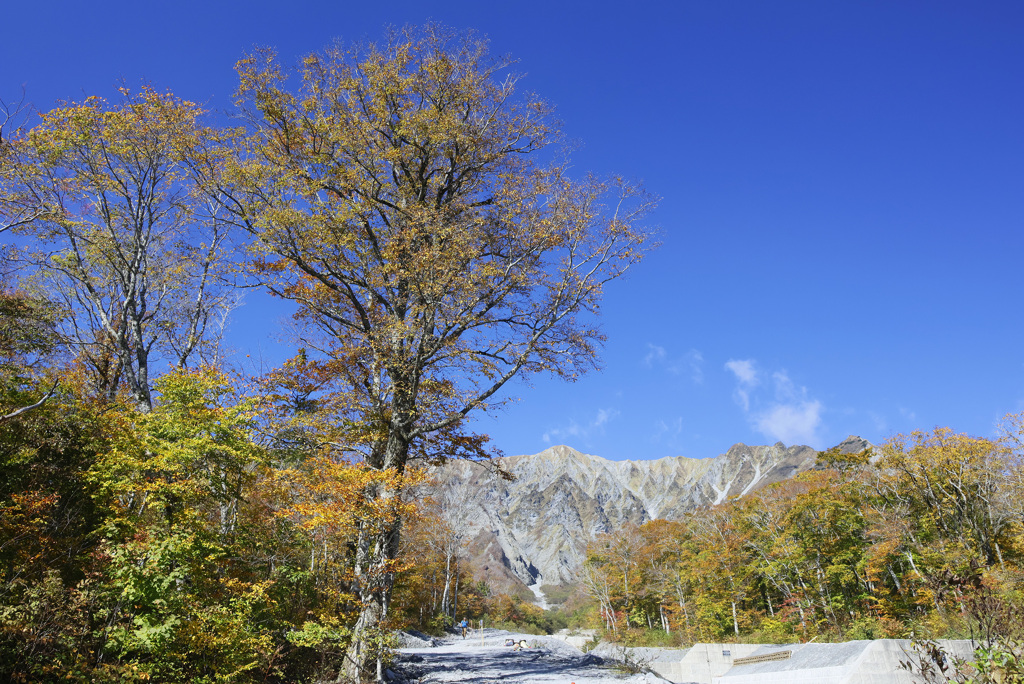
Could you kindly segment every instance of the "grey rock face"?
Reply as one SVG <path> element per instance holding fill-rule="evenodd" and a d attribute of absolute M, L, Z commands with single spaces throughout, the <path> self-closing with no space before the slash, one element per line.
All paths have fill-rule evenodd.
<path fill-rule="evenodd" d="M 556 584 L 572 582 L 587 542 L 596 535 L 654 519 L 678 519 L 699 506 L 717 504 L 813 468 L 818 452 L 807 446 L 786 447 L 782 442 L 769 446 L 734 445 L 725 454 L 705 459 L 674 457 L 643 461 L 611 461 L 558 445 L 538 454 L 498 459 L 498 464 L 515 476 L 510 482 L 496 475 L 492 466 L 462 461 L 451 462 L 437 471 L 439 479 L 465 499 L 470 551 L 488 579 L 531 583 Z M 852 436 L 841 446 L 858 452 L 867 442 Z"/>

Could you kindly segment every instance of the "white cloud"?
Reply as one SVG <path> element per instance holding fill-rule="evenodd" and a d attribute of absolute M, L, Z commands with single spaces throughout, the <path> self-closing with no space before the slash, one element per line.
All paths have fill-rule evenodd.
<path fill-rule="evenodd" d="M 741 384 L 748 385 L 756 385 L 758 382 L 757 373 L 754 360 L 748 359 L 746 360 L 730 360 L 725 364 L 725 368 L 733 373 Z"/>
<path fill-rule="evenodd" d="M 652 367 L 657 362 L 662 362 L 666 357 L 666 349 L 663 347 L 648 343 L 647 345 L 648 351 L 644 359 L 644 364 L 648 367 Z"/>
<path fill-rule="evenodd" d="M 704 378 L 703 371 L 703 355 L 699 350 L 691 349 L 684 353 L 681 357 L 670 359 L 667 350 L 663 347 L 648 343 L 648 351 L 644 358 L 644 365 L 650 369 L 656 366 L 663 367 L 673 375 L 680 375 L 687 372 L 692 380 L 696 385 L 702 383 Z"/>
<path fill-rule="evenodd" d="M 586 442 L 594 434 L 604 434 L 604 426 L 621 415 L 620 410 L 613 408 L 599 408 L 592 419 L 585 424 L 581 424 L 571 418 L 565 426 L 552 428 L 544 432 L 541 438 L 545 444 L 564 443 L 571 440 Z"/>
<path fill-rule="evenodd" d="M 582 429 L 576 421 L 570 420 L 568 424 L 564 426 L 550 429 L 541 436 L 544 443 L 549 444 L 553 441 L 557 441 L 563 444 L 570 437 L 576 437 L 580 436 Z"/>
<path fill-rule="evenodd" d="M 821 424 L 821 414 L 823 407 L 820 401 L 814 400 L 787 404 L 776 404 L 752 418 L 757 430 L 775 440 L 783 442 L 788 445 L 817 443 L 818 439 L 817 432 Z"/>
<path fill-rule="evenodd" d="M 746 360 L 730 360 L 725 364 L 725 368 L 733 373 L 737 380 L 737 386 L 732 397 L 745 413 L 750 410 L 750 391 L 759 384 L 758 376 L 754 360 L 748 359 Z"/>
<path fill-rule="evenodd" d="M 679 416 L 669 422 L 660 419 L 656 421 L 654 425 L 655 429 L 651 439 L 652 442 L 666 444 L 670 446 L 676 446 L 682 433 L 683 427 L 683 418 Z"/>
<path fill-rule="evenodd" d="M 591 424 L 592 427 L 597 428 L 601 427 L 610 420 L 619 416 L 620 412 L 616 409 L 599 409 L 595 418 Z"/>
<path fill-rule="evenodd" d="M 736 382 L 733 398 L 747 416 L 754 428 L 774 441 L 781 441 L 789 445 L 798 444 L 816 444 L 820 442 L 818 432 L 822 425 L 822 414 L 826 409 L 820 401 L 809 397 L 806 387 L 796 385 L 785 370 L 778 370 L 771 373 L 773 399 L 769 400 L 763 396 L 764 392 L 758 393 L 761 375 L 753 359 L 727 361 L 724 367 L 735 376 Z"/>
<path fill-rule="evenodd" d="M 774 384 L 776 399 L 782 402 L 794 401 L 798 399 L 801 392 L 799 392 L 785 370 L 773 372 L 772 376 Z"/>
<path fill-rule="evenodd" d="M 684 358 L 689 368 L 693 382 L 699 384 L 703 382 L 703 364 L 704 360 L 702 355 L 698 350 L 692 349 L 687 352 Z"/>
<path fill-rule="evenodd" d="M 880 414 L 874 411 L 868 411 L 867 414 L 873 423 L 876 431 L 880 433 L 885 433 L 888 429 L 888 424 L 884 417 Z"/>

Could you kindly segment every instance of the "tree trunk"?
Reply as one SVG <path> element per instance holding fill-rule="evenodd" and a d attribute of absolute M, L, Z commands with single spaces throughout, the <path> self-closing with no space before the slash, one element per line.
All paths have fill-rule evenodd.
<path fill-rule="evenodd" d="M 353 639 L 346 654 L 345 661 L 338 677 L 338 682 L 359 682 L 372 675 L 376 681 L 383 681 L 382 653 L 384 632 L 381 624 L 387 617 L 394 580 L 393 562 L 398 556 L 401 528 L 401 519 L 360 521 L 354 571 L 356 589 L 361 605 L 361 611 L 353 631 Z M 393 468 L 400 474 L 404 473 L 409 451 L 408 426 L 393 419 L 383 453 L 368 458 L 369 465 L 382 470 Z M 402 491 L 393 487 L 381 486 L 375 491 L 367 491 L 365 497 L 398 503 Z M 411 406 L 393 407 L 394 416 L 413 416 Z"/>
<path fill-rule="evenodd" d="M 455 568 L 455 582 L 452 605 L 452 616 L 453 624 L 457 619 L 457 611 L 459 590 L 460 570 L 460 566 L 458 557 L 456 557 Z"/>
<path fill-rule="evenodd" d="M 444 583 L 443 593 L 441 601 L 441 608 L 440 612 L 445 615 L 449 615 L 450 603 L 451 571 L 451 555 L 446 553 L 446 559 Z"/>
<path fill-rule="evenodd" d="M 358 596 L 361 604 L 361 612 L 353 630 L 353 639 L 346 654 L 345 660 L 337 681 L 357 683 L 371 676 L 378 681 L 382 681 L 382 642 L 384 634 L 380 626 L 388 612 L 394 579 L 391 562 L 397 554 L 401 523 L 397 521 L 392 524 L 386 525 L 384 531 L 360 530 L 355 571 Z"/>

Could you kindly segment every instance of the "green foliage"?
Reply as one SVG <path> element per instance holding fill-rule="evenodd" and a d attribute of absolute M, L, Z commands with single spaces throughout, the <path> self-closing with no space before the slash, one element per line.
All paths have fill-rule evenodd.
<path fill-rule="evenodd" d="M 1024 606 L 1014 587 L 1022 575 L 1021 454 L 1021 417 L 1010 416 L 1002 443 L 955 434 L 946 429 L 895 437 L 874 453 L 846 454 L 834 450 L 820 454 L 817 469 L 714 508 L 699 510 L 679 522 L 654 521 L 638 529 L 627 528 L 597 540 L 591 547 L 580 578 L 598 608 L 588 626 L 603 626 L 613 638 L 638 643 L 670 634 L 681 643 L 737 639 L 768 642 L 889 638 L 925 634 L 937 637 L 973 637 L 975 628 L 963 617 L 965 606 L 995 591 L 1003 605 Z M 995 603 L 978 614 L 996 615 Z M 633 630 L 643 630 L 650 637 L 636 638 Z"/>
<path fill-rule="evenodd" d="M 345 555 L 310 571 L 311 541 L 301 518 L 290 513 L 299 501 L 282 486 L 295 481 L 279 477 L 258 441 L 255 402 L 236 396 L 222 373 L 204 368 L 167 374 L 156 383 L 159 400 L 151 413 L 141 413 L 131 405 L 93 405 L 64 394 L 9 423 L 2 451 L 0 525 L 5 541 L 0 546 L 0 678 L 13 681 L 128 681 L 201 682 L 295 681 L 335 671 L 351 630 L 354 612 L 338 602 L 338 584 L 324 585 L 325 573 L 346 567 Z M 366 479 L 354 467 L 317 473 L 358 484 Z M 373 648 L 388 649 L 384 634 Z"/>
<path fill-rule="evenodd" d="M 970 684 L 987 684 L 991 682 L 1001 684 L 1021 684 L 1024 680 L 1024 641 L 1020 641 L 1000 638 L 988 645 L 979 647 L 975 652 L 975 659 L 972 664 L 977 674 L 964 681 Z"/>
<path fill-rule="evenodd" d="M 558 611 L 547 611 L 519 596 L 500 593 L 487 597 L 478 603 L 474 612 L 466 611 L 467 616 L 474 625 L 476 620 L 482 619 L 487 627 L 538 635 L 551 634 L 568 626 L 568 616 Z"/>
<path fill-rule="evenodd" d="M 569 584 L 562 584 L 552 585 L 546 584 L 541 586 L 541 590 L 548 602 L 553 605 L 561 605 L 567 602 L 570 598 L 575 593 L 577 588 L 573 585 Z"/>
<path fill-rule="evenodd" d="M 677 636 L 659 629 L 635 628 L 630 628 L 613 635 L 604 635 L 607 638 L 628 647 L 674 648 L 680 645 Z"/>
<path fill-rule="evenodd" d="M 999 637 L 986 641 L 975 648 L 972 659 L 966 660 L 947 654 L 938 642 L 928 639 L 914 640 L 914 651 L 909 658 L 901 663 L 903 668 L 929 684 L 1021 684 L 1024 680 L 1024 641 L 1003 637 Z"/>
<path fill-rule="evenodd" d="M 0 170 L 0 222 L 37 243 L 23 254 L 36 273 L 14 289 L 0 286 L 0 679 L 16 682 L 300 682 L 334 677 L 352 644 L 383 666 L 394 643 L 390 628 L 411 625 L 440 634 L 460 616 L 538 635 L 571 625 L 604 627 L 609 637 L 636 646 L 734 639 L 770 642 L 925 635 L 978 637 L 975 665 L 957 664 L 957 682 L 1021 681 L 1024 555 L 1024 415 L 1008 416 L 999 442 L 938 429 L 893 438 L 874 453 L 822 452 L 816 470 L 674 523 L 655 521 L 596 540 L 580 576 L 594 603 L 585 604 L 565 586 L 544 589 L 564 610 L 547 611 L 476 581 L 465 563 L 465 530 L 423 501 L 415 513 L 407 495 L 420 478 L 411 461 L 484 456 L 485 435 L 466 435 L 464 420 L 518 373 L 546 372 L 572 379 L 592 366 L 601 334 L 585 320 L 601 300 L 604 285 L 643 258 L 649 238 L 641 219 L 654 202 L 639 188 L 617 181 L 570 182 L 559 154 L 545 167 L 533 154 L 559 137 L 544 102 L 511 98 L 516 78 L 493 83 L 485 46 L 434 27 L 394 34 L 395 43 L 365 52 L 333 49 L 304 60 L 298 98 L 271 54 L 255 55 L 239 64 L 251 136 L 203 128 L 197 106 L 147 88 L 111 106 L 94 97 L 53 110 L 32 133 L 6 138 Z M 228 224 L 256 239 L 255 269 L 276 294 L 300 302 L 299 324 L 324 354 L 313 360 L 304 351 L 271 376 L 257 399 L 215 367 L 184 368 L 198 358 L 217 358 L 210 317 L 231 307 L 229 293 L 213 285 L 231 272 Z M 178 367 L 154 381 L 149 356 L 157 352 Z"/>
<path fill-rule="evenodd" d="M 203 124 L 204 110 L 167 92 L 122 89 L 114 103 L 92 95 L 43 113 L 27 133 L 16 115 L 0 149 L 0 232 L 12 230 L 27 241 L 16 253 L 28 285 L 60 304 L 18 296 L 0 296 L 0 527 L 11 539 L 0 547 L 0 579 L 15 608 L 32 599 L 26 581 L 60 570 L 47 591 L 69 598 L 89 578 L 75 647 L 92 662 L 90 675 L 184 681 L 300 678 L 327 667 L 322 660 L 351 638 L 348 676 L 359 677 L 367 653 L 375 654 L 379 677 L 394 579 L 407 568 L 399 553 L 416 461 L 490 457 L 486 436 L 467 433 L 468 415 L 500 401 L 500 390 L 516 376 L 547 372 L 570 380 L 593 368 L 603 334 L 591 323 L 608 284 L 643 259 L 652 242 L 642 220 L 656 202 L 641 187 L 618 178 L 571 180 L 566 155 L 542 151 L 562 140 L 547 104 L 531 94 L 515 94 L 518 76 L 501 74 L 510 62 L 488 56 L 486 41 L 436 25 L 392 31 L 386 44 L 331 48 L 305 57 L 292 80 L 268 50 L 240 60 L 237 99 L 245 129 L 217 130 Z M 296 324 L 318 358 L 298 357 L 275 374 L 262 405 L 234 396 L 229 380 L 211 368 L 184 371 L 198 361 L 220 360 L 216 320 L 233 307 L 229 278 L 245 268 L 274 294 L 298 302 Z M 439 610 L 421 599 L 437 582 L 413 577 L 400 600 L 419 608 L 417 619 L 458 612 L 459 558 L 448 553 Z M 14 610 L 3 648 L 48 644 L 33 651 L 55 679 L 72 675 L 55 656 L 63 641 L 32 641 L 41 613 Z M 469 590 L 465 607 L 477 614 L 502 600 Z M 507 617 L 540 626 L 544 619 L 518 606 Z M 50 367 L 40 362 L 54 350 L 72 359 Z M 41 676 L 25 660 L 15 679 Z M 164 362 L 176 369 L 155 380 Z M 253 258 L 238 258 L 245 241 Z M 41 383 L 47 374 L 67 382 Z"/>

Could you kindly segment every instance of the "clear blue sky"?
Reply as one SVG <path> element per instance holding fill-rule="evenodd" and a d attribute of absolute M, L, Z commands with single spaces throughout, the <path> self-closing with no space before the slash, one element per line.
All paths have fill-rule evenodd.
<path fill-rule="evenodd" d="M 663 247 L 626 280 L 612 285 L 603 309 L 603 369 L 570 386 L 540 378 L 512 387 L 520 402 L 478 424 L 506 454 L 533 453 L 558 442 L 613 459 L 716 455 L 736 442 L 832 445 L 853 432 L 877 442 L 896 432 L 942 425 L 987 437 L 1003 413 L 1024 410 L 1024 275 L 1024 4 L 1018 2 L 709 0 L 665 2 L 264 2 L 9 2 L 0 15 L 0 98 L 16 99 L 22 84 L 38 109 L 88 94 L 111 95 L 115 81 L 147 82 L 218 109 L 230 108 L 234 62 L 254 45 L 273 45 L 287 62 L 337 39 L 380 38 L 386 25 L 434 21 L 487 34 L 494 52 L 517 56 L 526 86 L 556 104 L 567 135 L 584 143 L 574 162 L 579 172 L 620 173 L 640 179 L 663 200 L 651 222 L 661 227 Z M 280 320 L 263 301 L 254 300 L 236 316 L 232 338 L 240 348 L 279 357 Z"/>

